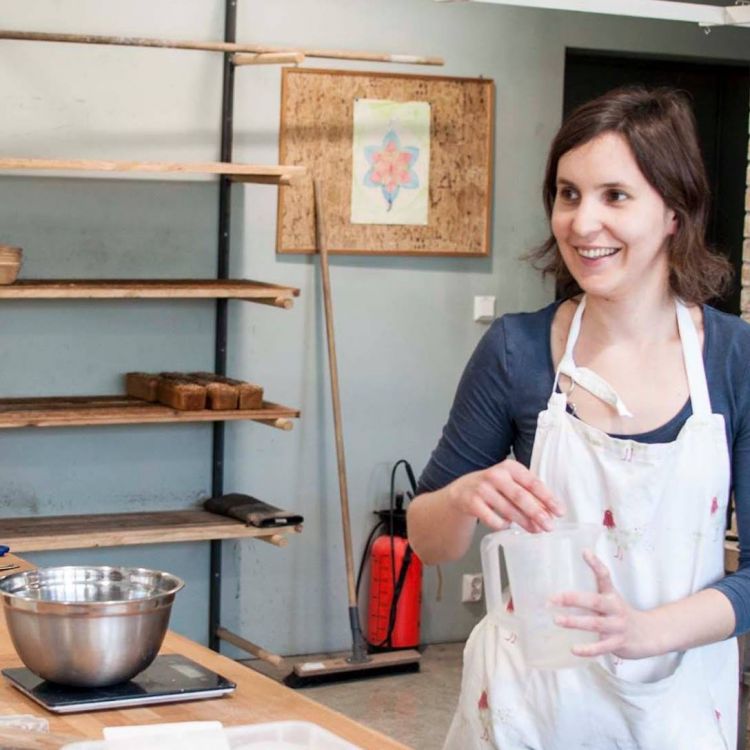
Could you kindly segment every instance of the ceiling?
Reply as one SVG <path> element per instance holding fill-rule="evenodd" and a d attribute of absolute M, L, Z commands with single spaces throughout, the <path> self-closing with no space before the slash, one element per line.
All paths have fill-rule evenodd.
<path fill-rule="evenodd" d="M 750 4 L 745 0 L 730 5 L 726 0 L 468 0 L 470 2 L 478 2 L 541 9 L 563 10 L 577 12 L 678 21 L 694 23 L 707 27 L 726 26 L 740 26 L 750 28 Z M 453 2 L 466 0 L 435 0 L 439 2 Z"/>

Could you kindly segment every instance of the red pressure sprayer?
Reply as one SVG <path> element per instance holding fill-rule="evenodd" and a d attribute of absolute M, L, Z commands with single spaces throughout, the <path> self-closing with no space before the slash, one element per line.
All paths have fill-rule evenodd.
<path fill-rule="evenodd" d="M 413 552 L 405 538 L 383 534 L 374 541 L 371 553 L 371 570 L 368 617 L 367 623 L 368 641 L 374 647 L 383 642 L 383 648 L 413 648 L 419 645 L 422 577 L 422 563 Z M 395 568 L 397 582 L 394 596 L 393 577 Z M 394 598 L 396 602 L 395 612 L 393 606 Z"/>
<path fill-rule="evenodd" d="M 370 539 L 382 528 L 385 532 L 376 538 L 372 545 L 370 553 L 370 574 L 369 605 L 367 623 L 367 641 L 371 651 L 391 650 L 417 647 L 420 641 L 420 626 L 423 565 L 407 541 L 406 520 L 403 494 L 394 495 L 394 482 L 396 470 L 403 463 L 409 478 L 413 494 L 416 490 L 416 482 L 410 465 L 403 459 L 395 463 L 391 477 L 391 496 L 389 510 L 375 511 L 381 520 L 371 534 Z"/>

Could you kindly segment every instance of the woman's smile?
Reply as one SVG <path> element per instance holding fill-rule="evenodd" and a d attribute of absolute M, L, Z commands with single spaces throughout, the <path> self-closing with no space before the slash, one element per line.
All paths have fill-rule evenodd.
<path fill-rule="evenodd" d="M 585 246 L 576 246 L 575 249 L 581 257 L 591 261 L 613 256 L 621 249 L 617 247 Z"/>

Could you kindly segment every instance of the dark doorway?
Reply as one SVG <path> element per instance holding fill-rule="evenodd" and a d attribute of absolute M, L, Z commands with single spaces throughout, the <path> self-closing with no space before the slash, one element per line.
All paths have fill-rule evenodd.
<path fill-rule="evenodd" d="M 566 58 L 563 110 L 565 115 L 581 104 L 616 87 L 631 84 L 642 84 L 650 87 L 667 86 L 687 91 L 692 100 L 712 192 L 712 207 L 708 230 L 708 240 L 713 246 L 729 257 L 735 270 L 735 276 L 731 290 L 723 299 L 711 301 L 719 309 L 736 314 L 740 313 L 740 278 L 741 274 L 745 191 L 748 145 L 748 113 L 750 109 L 750 65 L 687 62 L 656 58 L 610 56 L 588 51 L 568 50 Z"/>

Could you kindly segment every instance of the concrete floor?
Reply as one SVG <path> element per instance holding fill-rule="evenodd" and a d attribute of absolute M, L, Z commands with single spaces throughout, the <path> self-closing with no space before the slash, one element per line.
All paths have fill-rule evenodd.
<path fill-rule="evenodd" d="M 308 697 L 401 742 L 414 750 L 441 750 L 458 698 L 461 678 L 463 643 L 429 645 L 422 653 L 420 672 L 374 677 L 299 689 Z M 243 663 L 275 679 L 281 679 L 285 676 L 268 664 L 254 660 Z M 290 665 L 297 661 L 311 661 L 332 655 L 307 655 L 298 659 L 289 656 L 288 661 Z"/>
<path fill-rule="evenodd" d="M 454 712 L 460 688 L 464 642 L 428 645 L 422 655 L 420 672 L 335 683 L 323 686 L 305 688 L 299 690 L 312 699 L 403 743 L 414 750 L 440 750 Z M 282 680 L 287 672 L 281 673 L 269 664 L 255 660 L 247 660 L 247 665 L 277 680 Z M 330 658 L 332 653 L 299 657 L 288 657 L 289 666 L 298 661 L 312 661 L 318 658 Z M 745 747 L 750 750 L 750 729 Z"/>

